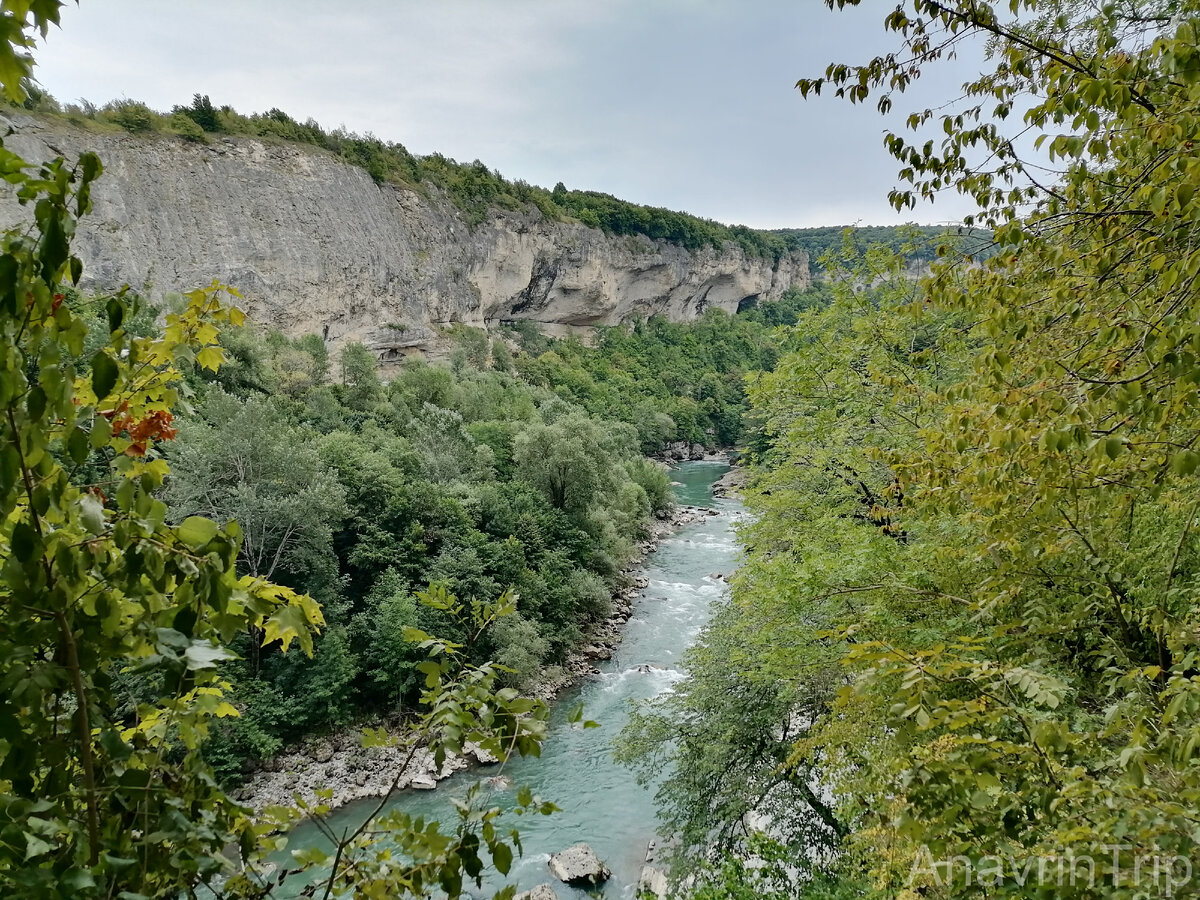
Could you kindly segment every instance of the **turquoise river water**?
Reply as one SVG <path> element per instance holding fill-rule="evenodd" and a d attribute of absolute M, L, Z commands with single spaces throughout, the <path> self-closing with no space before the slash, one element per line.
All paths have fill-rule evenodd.
<path fill-rule="evenodd" d="M 553 705 L 550 730 L 540 758 L 513 759 L 505 764 L 467 770 L 440 782 L 435 791 L 401 791 L 392 802 L 408 812 L 451 825 L 456 819 L 451 799 L 463 797 L 469 787 L 483 781 L 486 788 L 479 801 L 509 809 L 515 805 L 515 789 L 523 784 L 562 809 L 550 817 L 503 817 L 501 823 L 520 830 L 525 854 L 515 860 L 507 880 L 525 891 L 541 883 L 552 883 L 560 898 L 590 897 L 633 898 L 648 841 L 655 837 L 656 821 L 651 789 L 638 786 L 629 770 L 612 760 L 611 743 L 628 719 L 629 702 L 661 694 L 682 678 L 677 665 L 709 617 L 712 604 L 724 595 L 725 583 L 712 575 L 732 572 L 739 554 L 732 526 L 742 511 L 738 502 L 712 497 L 712 483 L 729 469 L 720 462 L 685 463 L 672 473 L 678 502 L 715 509 L 721 513 L 686 527 L 662 541 L 657 551 L 647 557 L 644 573 L 650 584 L 635 602 L 623 639 L 611 660 L 599 664 L 600 673 L 564 693 Z M 614 872 L 611 881 L 589 894 L 554 881 L 545 865 L 550 854 L 580 841 L 587 842 Z M 335 833 L 359 822 L 374 803 L 361 801 L 339 809 L 330 817 Z M 292 849 L 324 841 L 311 824 L 299 826 L 289 843 Z M 599 728 L 582 729 L 566 723 L 568 711 L 582 701 L 585 717 L 601 723 Z M 488 881 L 476 895 L 489 896 L 506 882 Z M 490 780 L 502 772 L 513 787 L 492 788 Z"/>

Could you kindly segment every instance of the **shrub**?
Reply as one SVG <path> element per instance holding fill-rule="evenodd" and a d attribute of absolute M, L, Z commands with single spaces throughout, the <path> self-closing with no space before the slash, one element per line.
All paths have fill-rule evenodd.
<path fill-rule="evenodd" d="M 139 133 L 153 131 L 156 124 L 157 115 L 147 106 L 141 102 L 126 100 L 112 102 L 104 108 L 105 118 L 132 133 Z"/>
<path fill-rule="evenodd" d="M 168 121 L 168 131 L 190 142 L 201 143 L 207 143 L 205 131 L 189 117 L 178 112 L 173 114 Z"/>

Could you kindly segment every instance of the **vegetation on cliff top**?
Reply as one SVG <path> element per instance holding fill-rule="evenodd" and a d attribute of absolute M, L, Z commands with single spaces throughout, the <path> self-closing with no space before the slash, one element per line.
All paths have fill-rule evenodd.
<path fill-rule="evenodd" d="M 368 172 L 374 180 L 424 191 L 430 185 L 445 193 L 473 225 L 485 221 L 494 210 L 517 211 L 533 207 L 550 221 L 574 221 L 618 235 L 637 235 L 678 244 L 692 251 L 735 245 L 750 256 L 774 260 L 798 250 L 808 251 L 812 262 L 834 242 L 840 240 L 841 229 L 794 229 L 774 231 L 724 224 L 682 212 L 632 203 L 597 191 L 570 190 L 560 183 L 551 190 L 518 180 L 511 181 L 479 160 L 465 164 L 437 153 L 421 156 L 410 153 L 402 144 L 340 129 L 329 131 L 312 119 L 300 122 L 279 109 L 244 116 L 228 106 L 215 106 L 207 95 L 196 94 L 189 105 L 178 105 L 169 113 L 158 113 L 139 101 L 121 99 L 98 107 L 85 101 L 64 105 L 32 84 L 24 108 L 43 114 L 62 117 L 78 126 L 92 128 L 118 128 L 133 133 L 159 133 L 205 143 L 212 134 L 248 136 L 306 144 L 321 148 Z M 907 228 L 882 226 L 866 229 L 868 240 L 911 241 Z M 920 259 L 936 251 L 937 240 L 948 229 L 927 226 Z"/>

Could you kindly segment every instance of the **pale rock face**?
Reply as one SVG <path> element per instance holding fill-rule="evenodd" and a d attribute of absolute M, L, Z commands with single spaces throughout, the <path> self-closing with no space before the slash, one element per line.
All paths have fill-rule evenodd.
<path fill-rule="evenodd" d="M 578 843 L 556 854 L 551 855 L 548 861 L 548 868 L 553 876 L 564 883 L 578 885 L 598 885 L 611 877 L 611 872 L 598 858 L 590 846 L 585 843 Z"/>
<path fill-rule="evenodd" d="M 557 894 L 549 884 L 542 884 L 527 892 L 523 892 L 515 895 L 514 900 L 558 900 Z"/>
<path fill-rule="evenodd" d="M 657 313 L 678 321 L 693 318 L 711 306 L 733 312 L 748 299 L 774 300 L 789 288 L 809 285 L 808 259 L 802 252 L 776 262 L 747 256 L 737 247 L 690 252 L 680 246 L 642 237 L 612 236 L 578 224 L 548 222 L 537 211 L 499 213 L 471 228 L 447 199 L 431 188 L 429 195 L 374 182 L 365 172 L 315 148 L 215 136 L 207 146 L 161 136 L 87 133 L 12 112 L 6 124 L 16 130 L 4 144 L 33 163 L 92 150 L 100 155 L 106 171 L 93 190 L 94 212 L 83 220 L 75 246 L 85 265 L 84 286 L 109 291 L 125 284 L 154 296 L 209 284 L 215 278 L 242 291 L 250 317 L 294 335 L 316 332 L 335 345 L 360 340 L 387 360 L 429 345 L 439 326 L 459 322 L 481 327 L 507 320 L 528 319 L 550 325 L 587 326 L 642 319 Z M 25 221 L 32 215 L 8 195 L 0 196 L 0 226 Z"/>

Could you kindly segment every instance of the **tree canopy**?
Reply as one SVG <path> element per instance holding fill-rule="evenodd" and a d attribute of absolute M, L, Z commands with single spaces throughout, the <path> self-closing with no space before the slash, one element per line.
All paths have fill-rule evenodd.
<path fill-rule="evenodd" d="M 711 862 L 710 841 L 721 840 L 736 856 L 699 876 L 706 896 L 1096 897 L 1197 896 L 1197 642 L 1197 333 L 1196 142 L 1200 7 L 1190 2 L 1078 3 L 1024 0 L 1001 4 L 910 0 L 885 15 L 897 49 L 869 61 L 834 65 L 798 86 L 892 109 L 915 79 L 970 38 L 990 41 L 992 65 L 947 107 L 916 111 L 885 142 L 901 167 L 893 202 L 900 210 L 953 189 L 979 203 L 969 222 L 993 229 L 999 253 L 983 262 L 947 258 L 918 284 L 900 276 L 903 262 L 878 249 L 835 283 L 833 304 L 803 313 L 775 370 L 752 381 L 751 418 L 760 423 L 747 558 L 729 610 L 715 621 L 690 661 L 692 684 L 643 712 L 629 741 L 676 735 L 676 771 L 661 793 L 671 821 L 709 821 L 684 852 Z M 751 740 L 787 747 L 763 753 L 754 777 L 827 791 L 846 836 L 826 835 L 827 854 L 796 849 L 821 812 L 813 803 L 771 807 L 767 828 L 729 829 L 738 807 L 722 807 L 721 767 L 734 758 L 703 738 L 704 722 L 729 715 L 711 700 L 720 681 L 781 697 Z"/>

